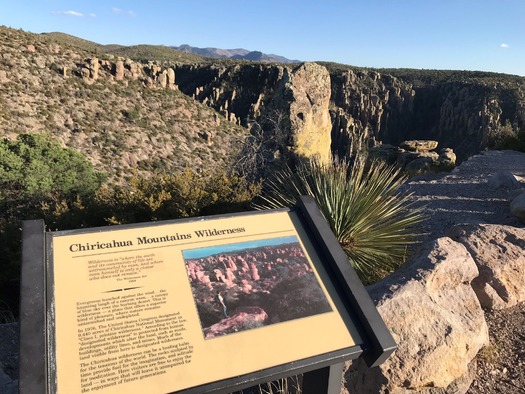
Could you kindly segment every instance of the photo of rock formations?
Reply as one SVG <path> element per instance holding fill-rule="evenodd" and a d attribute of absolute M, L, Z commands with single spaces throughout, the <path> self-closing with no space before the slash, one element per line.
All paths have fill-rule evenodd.
<path fill-rule="evenodd" d="M 291 236 L 205 248 L 184 251 L 183 256 L 205 339 L 209 339 L 233 333 L 333 311 L 296 236 Z"/>

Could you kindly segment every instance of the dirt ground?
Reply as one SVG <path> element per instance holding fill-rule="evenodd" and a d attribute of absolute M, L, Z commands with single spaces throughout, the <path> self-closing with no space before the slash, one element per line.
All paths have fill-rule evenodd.
<path fill-rule="evenodd" d="M 514 307 L 499 311 L 485 311 L 486 320 L 489 328 L 490 345 L 480 351 L 476 359 L 477 369 L 477 374 L 467 394 L 517 393 L 525 393 L 525 302 Z"/>

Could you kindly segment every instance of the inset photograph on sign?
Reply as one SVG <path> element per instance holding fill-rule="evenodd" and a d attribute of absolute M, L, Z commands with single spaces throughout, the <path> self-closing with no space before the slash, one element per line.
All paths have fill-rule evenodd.
<path fill-rule="evenodd" d="M 333 311 L 306 256 L 296 236 L 288 236 L 187 250 L 182 252 L 205 340 L 225 335 Z"/>

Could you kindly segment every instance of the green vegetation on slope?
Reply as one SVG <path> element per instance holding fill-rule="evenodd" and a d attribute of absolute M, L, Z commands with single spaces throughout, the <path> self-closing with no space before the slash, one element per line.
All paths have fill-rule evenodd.
<path fill-rule="evenodd" d="M 178 51 L 166 46 L 152 45 L 136 45 L 134 46 L 123 46 L 118 48 L 105 50 L 105 53 L 111 54 L 122 57 L 127 57 L 136 61 L 146 61 L 154 59 L 158 61 L 162 61 L 180 63 L 202 63 L 207 59 L 198 55 L 192 54 L 186 52 Z"/>
<path fill-rule="evenodd" d="M 210 172 L 212 168 L 228 168 L 230 160 L 237 155 L 247 130 L 227 120 L 212 109 L 175 89 L 162 87 L 151 73 L 151 68 L 162 69 L 158 64 L 149 68 L 148 64 L 126 62 L 123 80 L 115 80 L 114 62 L 108 60 L 100 61 L 96 79 L 84 76 L 95 54 L 64 44 L 58 44 L 43 36 L 0 27 L 0 69 L 7 76 L 0 83 L 0 125 L 0 137 L 14 138 L 21 133 L 48 133 L 65 144 L 83 153 L 98 171 L 106 172 L 112 181 L 124 182 L 131 177 L 134 169 L 138 169 L 140 176 L 146 176 L 153 172 L 176 171 L 189 165 L 201 172 Z"/>
<path fill-rule="evenodd" d="M 91 164 L 78 152 L 72 149 L 65 149 L 51 139 L 49 135 L 41 134 L 21 134 L 14 142 L 4 138 L 0 143 L 0 202 L 4 203 L 10 199 L 42 198 L 52 193 L 86 195 L 93 193 L 100 186 L 103 176 L 99 173 L 95 173 Z"/>

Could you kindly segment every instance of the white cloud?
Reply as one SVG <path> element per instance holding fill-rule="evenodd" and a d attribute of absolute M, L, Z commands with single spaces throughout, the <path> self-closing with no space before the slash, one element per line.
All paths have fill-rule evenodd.
<path fill-rule="evenodd" d="M 63 14 L 72 16 L 81 17 L 83 16 L 83 14 L 79 12 L 70 10 L 63 12 Z"/>
<path fill-rule="evenodd" d="M 504 49 L 509 48 L 509 45 L 505 43 L 501 43 L 503 44 L 500 44 L 500 48 L 506 48 Z"/>
<path fill-rule="evenodd" d="M 118 14 L 122 14 L 130 16 L 135 16 L 136 14 L 134 11 L 130 10 L 126 10 L 115 7 L 113 7 L 112 10 L 113 13 Z"/>
<path fill-rule="evenodd" d="M 96 14 L 94 13 L 85 14 L 80 12 L 71 10 L 66 10 L 68 11 L 54 11 L 51 13 L 58 15 L 62 15 L 78 17 L 82 17 L 87 16 L 92 17 L 96 17 Z"/>

